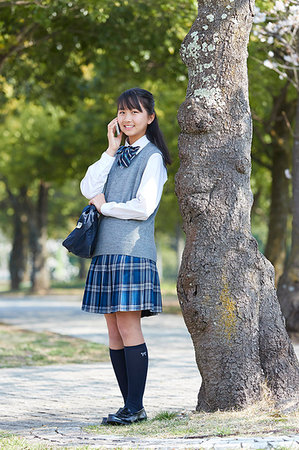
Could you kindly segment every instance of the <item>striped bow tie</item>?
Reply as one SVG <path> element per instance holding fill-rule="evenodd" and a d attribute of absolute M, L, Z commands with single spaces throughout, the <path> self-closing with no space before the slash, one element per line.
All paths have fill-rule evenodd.
<path fill-rule="evenodd" d="M 141 147 L 137 146 L 136 147 L 130 146 L 120 146 L 117 152 L 118 155 L 119 153 L 118 165 L 122 165 L 124 167 L 129 167 L 130 164 L 132 160 L 136 155 L 136 153 L 139 149 Z"/>

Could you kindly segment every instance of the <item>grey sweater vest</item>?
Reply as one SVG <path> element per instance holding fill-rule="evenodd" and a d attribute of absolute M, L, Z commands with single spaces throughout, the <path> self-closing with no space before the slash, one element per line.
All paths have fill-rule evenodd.
<path fill-rule="evenodd" d="M 94 251 L 93 256 L 108 254 L 120 254 L 147 258 L 156 261 L 156 248 L 154 238 L 154 226 L 155 218 L 159 205 L 147 220 L 119 219 L 107 216 L 101 215 L 100 220 L 96 246 Z M 126 168 L 118 165 L 118 154 L 116 157 L 110 171 L 103 191 L 107 202 L 112 202 L 123 203 L 135 198 L 138 190 L 145 167 L 151 155 L 155 153 L 161 153 L 159 149 L 152 143 L 148 143 L 135 157 L 131 162 L 130 166 Z"/>

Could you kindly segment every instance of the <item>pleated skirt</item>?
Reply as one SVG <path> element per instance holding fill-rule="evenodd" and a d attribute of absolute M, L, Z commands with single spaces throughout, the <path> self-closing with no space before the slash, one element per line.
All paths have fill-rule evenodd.
<path fill-rule="evenodd" d="M 141 311 L 141 317 L 155 315 L 162 312 L 162 302 L 159 277 L 155 261 L 149 259 L 125 255 L 100 255 L 94 257 L 91 262 L 86 282 L 82 305 L 82 310 L 87 312 L 103 314 L 112 313 L 120 311 Z"/>

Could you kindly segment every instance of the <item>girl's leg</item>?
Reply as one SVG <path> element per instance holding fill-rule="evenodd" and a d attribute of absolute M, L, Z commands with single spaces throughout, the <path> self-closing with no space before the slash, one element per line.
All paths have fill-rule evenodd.
<path fill-rule="evenodd" d="M 127 399 L 128 393 L 128 384 L 126 363 L 125 358 L 124 345 L 120 334 L 117 325 L 116 316 L 115 312 L 110 314 L 105 314 L 105 317 L 108 329 L 109 341 L 109 345 L 110 357 L 117 381 L 123 397 L 125 403 Z"/>
<path fill-rule="evenodd" d="M 123 349 L 124 345 L 122 338 L 118 329 L 116 314 L 117 313 L 109 313 L 111 314 L 106 314 L 104 315 L 106 320 L 108 330 L 109 342 L 109 348 L 114 350 Z"/>
<path fill-rule="evenodd" d="M 143 409 L 143 396 L 145 388 L 148 366 L 148 356 L 147 349 L 141 329 L 141 311 L 131 312 L 116 312 L 117 327 L 124 343 L 124 348 L 128 380 L 128 396 L 125 405 L 133 414 Z"/>
<path fill-rule="evenodd" d="M 126 312 L 115 312 L 118 331 L 120 335 L 123 342 L 124 346 L 133 346 L 145 343 L 141 328 L 141 311 L 128 311 Z"/>

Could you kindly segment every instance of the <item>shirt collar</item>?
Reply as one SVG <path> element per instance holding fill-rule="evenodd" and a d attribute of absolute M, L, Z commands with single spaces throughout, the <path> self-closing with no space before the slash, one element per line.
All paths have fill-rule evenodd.
<path fill-rule="evenodd" d="M 133 147 L 138 146 L 140 147 L 136 154 L 137 154 L 150 142 L 148 138 L 144 135 L 136 141 L 134 142 Z M 125 145 L 130 145 L 127 139 L 126 138 Z"/>

